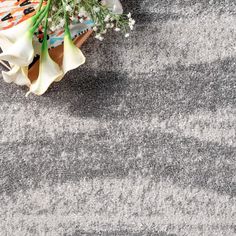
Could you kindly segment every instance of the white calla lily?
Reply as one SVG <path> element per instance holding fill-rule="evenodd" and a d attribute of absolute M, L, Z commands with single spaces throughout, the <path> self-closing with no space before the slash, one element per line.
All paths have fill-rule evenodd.
<path fill-rule="evenodd" d="M 83 54 L 80 49 L 76 47 L 71 39 L 70 34 L 66 33 L 65 32 L 64 41 L 64 51 L 62 67 L 63 73 L 65 74 L 69 71 L 74 69 L 85 63 L 85 59 L 86 60 Z"/>
<path fill-rule="evenodd" d="M 26 20 L 21 22 L 14 26 L 10 28 L 2 30 L 0 30 L 0 40 L 4 39 L 5 38 L 12 42 L 15 42 L 19 37 L 19 36 L 23 35 L 33 27 L 35 23 L 42 13 L 44 13 L 44 9 L 43 9 L 40 11 L 35 15 Z"/>
<path fill-rule="evenodd" d="M 2 73 L 4 81 L 8 83 L 14 83 L 21 86 L 26 85 L 26 86 L 30 86 L 30 79 L 29 81 L 27 74 L 28 76 L 28 67 L 20 67 L 15 65 L 15 67 L 14 65 L 10 71 L 3 71 Z"/>
<path fill-rule="evenodd" d="M 40 58 L 39 75 L 36 81 L 33 82 L 30 87 L 30 91 L 26 94 L 28 95 L 29 93 L 33 93 L 37 95 L 41 95 L 44 94 L 49 87 L 54 81 L 63 76 L 63 73 L 59 66 L 50 58 L 49 54 L 47 49 L 45 50 L 43 50 L 43 51 Z"/>
<path fill-rule="evenodd" d="M 70 32 L 69 32 L 68 29 L 65 30 L 64 41 L 63 57 L 62 64 L 62 69 L 63 73 L 61 77 L 59 77 L 54 81 L 57 82 L 58 82 L 62 80 L 65 74 L 71 70 L 75 69 L 81 65 L 85 63 L 86 59 L 82 52 L 79 48 L 75 46 L 71 38 Z"/>
<path fill-rule="evenodd" d="M 118 14 L 123 14 L 123 8 L 121 2 L 118 0 L 103 0 L 103 2 L 113 13 Z"/>
<path fill-rule="evenodd" d="M 32 38 L 33 36 L 31 31 L 28 31 L 14 43 L 13 43 L 11 47 L 7 47 L 5 50 L 3 47 L 3 53 L 0 54 L 0 60 L 4 60 L 15 65 L 22 66 L 27 66 L 32 62 L 34 55 L 34 50 L 32 41 L 33 39 Z"/>
<path fill-rule="evenodd" d="M 2 50 L 2 51 L 6 50 L 12 46 L 12 42 L 7 38 L 6 37 L 2 37 L 1 39 L 0 37 L 0 47 Z"/>
<path fill-rule="evenodd" d="M 10 64 L 14 64 L 20 66 L 20 67 L 29 65 L 32 61 L 34 56 L 34 50 L 32 40 L 33 42 L 33 35 L 39 24 L 38 21 L 36 24 L 36 22 L 39 17 L 43 19 L 45 15 L 45 9 L 39 12 L 35 15 L 27 20 L 22 22 L 15 26 L 11 28 L 5 30 L 1 30 L 0 33 L 0 48 L 1 46 L 3 52 L 0 56 L 0 60 L 5 60 L 9 62 Z"/>
<path fill-rule="evenodd" d="M 1 30 L 0 33 L 0 40 L 5 39 L 7 39 L 13 43 L 14 42 L 21 36 L 23 35 L 33 26 L 34 22 L 34 18 L 33 17 L 20 23 L 15 26 L 5 30 Z"/>

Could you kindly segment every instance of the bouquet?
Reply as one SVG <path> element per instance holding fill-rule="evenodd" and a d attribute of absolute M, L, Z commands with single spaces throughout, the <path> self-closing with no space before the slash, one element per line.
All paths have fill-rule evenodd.
<path fill-rule="evenodd" d="M 130 14 L 123 14 L 123 9 L 119 0 L 40 0 L 0 0 L 0 45 L 2 52 L 0 55 L 0 62 L 7 66 L 9 71 L 2 71 L 3 79 L 9 83 L 14 83 L 18 85 L 26 85 L 29 89 L 27 95 L 31 93 L 38 95 L 44 94 L 52 83 L 60 81 L 68 71 L 72 70 L 85 63 L 85 57 L 79 48 L 91 33 L 94 32 L 95 38 L 102 41 L 106 32 L 112 30 L 123 33 L 125 37 L 129 37 L 129 30 L 133 30 L 135 22 L 132 18 Z"/>

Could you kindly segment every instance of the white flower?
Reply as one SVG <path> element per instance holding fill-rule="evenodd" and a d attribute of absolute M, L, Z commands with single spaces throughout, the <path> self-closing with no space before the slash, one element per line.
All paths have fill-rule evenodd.
<path fill-rule="evenodd" d="M 135 24 L 135 20 L 131 18 L 130 20 L 129 18 L 129 25 L 134 25 Z"/>
<path fill-rule="evenodd" d="M 110 18 L 110 17 L 109 13 L 108 15 L 106 15 L 105 19 L 104 17 L 104 22 L 109 22 Z"/>
<path fill-rule="evenodd" d="M 89 14 L 85 11 L 84 7 L 81 7 L 79 10 L 79 16 L 81 17 L 85 17 Z"/>
<path fill-rule="evenodd" d="M 12 44 L 12 46 L 5 49 L 3 47 L 3 53 L 0 54 L 0 60 L 4 60 L 15 65 L 22 66 L 27 66 L 32 62 L 34 55 L 34 50 L 32 40 L 32 32 L 28 31 L 30 32 L 26 32 L 23 36 L 19 37 L 17 41 L 16 42 Z"/>
<path fill-rule="evenodd" d="M 93 7 L 94 12 L 96 12 L 96 13 L 100 12 L 100 8 L 98 7 Z"/>
<path fill-rule="evenodd" d="M 96 34 L 95 37 L 97 39 L 99 39 L 101 36 L 101 34 Z"/>
<path fill-rule="evenodd" d="M 37 95 L 41 95 L 46 92 L 46 91 L 48 88 L 54 81 L 63 76 L 63 73 L 59 66 L 51 59 L 49 55 L 48 50 L 44 50 L 40 58 L 39 75 L 37 79 L 31 84 L 29 92 L 26 95 L 26 96 L 30 94 L 31 93 L 33 93 Z"/>
<path fill-rule="evenodd" d="M 23 85 L 30 86 L 31 83 L 28 77 L 28 67 L 21 67 L 14 65 L 10 71 L 3 71 L 2 73 L 4 81 L 8 83 L 12 83 L 12 82 L 18 85 L 23 86 Z"/>
<path fill-rule="evenodd" d="M 7 38 L 9 41 L 14 42 L 21 36 L 25 34 L 33 25 L 34 24 L 34 20 L 32 20 L 31 18 L 27 20 L 20 23 L 15 26 L 5 30 L 0 30 L 0 42 L 3 38 Z"/>
<path fill-rule="evenodd" d="M 35 21 L 35 17 L 34 19 L 33 17 L 28 20 L 22 22 L 17 25 L 6 30 L 1 30 L 0 33 L 0 46 L 3 52 L 4 53 L 0 54 L 0 58 L 3 60 L 9 61 L 10 64 L 16 64 L 20 66 L 25 66 L 30 64 L 33 58 L 34 53 L 33 52 L 32 39 L 33 35 L 29 31 L 32 27 Z"/>
<path fill-rule="evenodd" d="M 131 17 L 131 13 L 129 12 L 127 16 L 130 20 Z"/>
<path fill-rule="evenodd" d="M 106 34 L 107 33 L 107 29 L 105 29 L 100 33 L 102 34 Z"/>
<path fill-rule="evenodd" d="M 109 24 L 108 22 L 105 27 L 107 28 L 105 29 L 109 29 L 111 26 L 110 22 Z"/>
<path fill-rule="evenodd" d="M 53 32 L 54 31 L 56 30 L 56 26 L 55 25 L 51 25 L 50 28 Z"/>
<path fill-rule="evenodd" d="M 97 25 L 96 27 L 95 25 L 93 28 L 93 32 L 94 30 L 96 32 L 98 29 Z"/>
<path fill-rule="evenodd" d="M 60 21 L 59 27 L 60 26 L 61 29 L 65 24 L 65 21 L 66 20 L 62 19 Z"/>
<path fill-rule="evenodd" d="M 103 41 L 104 37 L 101 36 L 101 34 L 97 34 L 95 37 L 97 39 L 101 41 Z"/>
<path fill-rule="evenodd" d="M 62 67 L 63 73 L 65 74 L 69 71 L 74 69 L 85 63 L 85 58 L 83 54 L 80 49 L 76 47 L 71 39 L 68 34 L 65 34 L 64 39 L 64 53 Z"/>
<path fill-rule="evenodd" d="M 65 10 L 69 12 L 72 11 L 72 9 L 70 5 L 67 5 L 65 9 L 67 9 Z"/>
<path fill-rule="evenodd" d="M 131 35 L 128 33 L 126 33 L 125 36 L 127 38 Z"/>
<path fill-rule="evenodd" d="M 113 30 L 117 32 L 121 31 L 121 29 L 117 27 Z"/>
<path fill-rule="evenodd" d="M 104 0 L 102 0 L 101 3 L 101 5 L 105 6 L 106 5 L 106 1 Z"/>
<path fill-rule="evenodd" d="M 0 39 L 0 48 L 2 48 L 2 50 L 6 50 L 12 46 L 12 42 L 7 38 L 2 36 Z"/>
<path fill-rule="evenodd" d="M 111 11 L 116 14 L 121 14 L 123 13 L 123 9 L 121 4 L 119 0 L 103 0 L 102 3 L 104 5 L 106 5 L 109 9 Z"/>

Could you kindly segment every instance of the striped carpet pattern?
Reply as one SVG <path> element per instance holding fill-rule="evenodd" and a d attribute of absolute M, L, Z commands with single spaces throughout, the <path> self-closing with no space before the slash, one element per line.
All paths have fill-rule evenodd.
<path fill-rule="evenodd" d="M 90 37 L 82 49 L 87 57 L 87 63 L 71 73 L 60 83 L 53 85 L 43 97 L 30 96 L 25 98 L 26 89 L 0 82 L 0 236 L 151 236 L 236 236 L 236 230 L 236 1 L 230 0 L 123 0 L 127 12 L 133 12 L 137 22 L 135 30 L 127 40 L 118 34 L 108 33 L 105 41 L 101 42 Z"/>

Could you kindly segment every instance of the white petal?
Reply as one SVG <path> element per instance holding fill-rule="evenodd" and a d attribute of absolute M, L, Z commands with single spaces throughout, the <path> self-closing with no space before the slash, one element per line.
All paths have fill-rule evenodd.
<path fill-rule="evenodd" d="M 15 65 L 22 66 L 27 66 L 32 62 L 34 55 L 34 51 L 32 41 L 32 37 L 31 33 L 27 32 L 14 43 L 13 43 L 11 47 L 4 50 L 4 48 L 3 47 L 3 52 L 4 53 L 0 54 L 0 60 L 4 60 Z"/>
<path fill-rule="evenodd" d="M 12 82 L 16 84 L 21 86 L 25 85 L 30 86 L 30 82 L 31 83 L 27 76 L 28 72 L 28 68 L 26 67 L 13 66 L 11 70 L 6 72 L 7 71 L 3 71 L 2 73 L 4 81 L 8 83 L 12 83 Z"/>
<path fill-rule="evenodd" d="M 5 38 L 6 38 L 12 42 L 16 41 L 19 36 L 23 35 L 33 26 L 33 22 L 32 18 L 29 19 L 20 23 L 15 26 L 5 30 L 1 30 L 0 33 L 0 41 L 2 37 Z"/>
<path fill-rule="evenodd" d="M 66 36 L 65 34 L 64 41 L 64 52 L 62 68 L 65 75 L 68 71 L 69 71 L 74 69 L 85 63 L 85 58 L 83 54 L 80 49 L 75 46 L 72 41 L 67 34 Z"/>
<path fill-rule="evenodd" d="M 2 50 L 3 51 L 7 50 L 8 49 L 12 46 L 12 42 L 7 38 L 5 37 L 1 37 L 0 40 L 0 47 Z"/>
<path fill-rule="evenodd" d="M 37 95 L 41 95 L 46 92 L 46 91 L 51 84 L 58 78 L 63 76 L 63 73 L 60 68 L 50 57 L 47 51 L 46 53 L 42 55 L 40 59 L 40 62 L 39 75 L 36 81 L 35 81 L 31 84 L 29 93 L 33 93 Z"/>
<path fill-rule="evenodd" d="M 114 13 L 117 14 L 123 14 L 123 8 L 119 0 L 104 0 L 105 5 Z"/>

